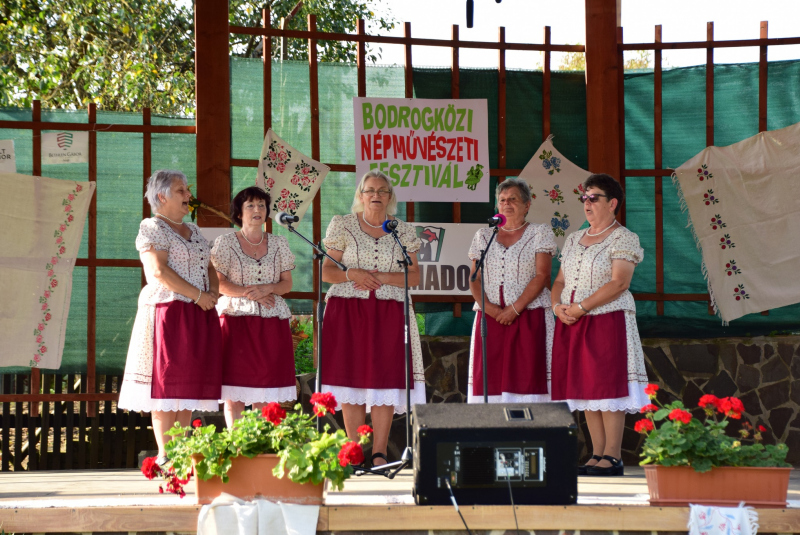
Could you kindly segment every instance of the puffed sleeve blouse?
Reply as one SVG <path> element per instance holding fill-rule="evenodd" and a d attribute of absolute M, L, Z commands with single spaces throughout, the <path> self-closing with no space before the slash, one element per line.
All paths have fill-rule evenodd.
<path fill-rule="evenodd" d="M 578 230 L 567 237 L 560 257 L 565 283 L 561 296 L 561 302 L 566 303 L 579 302 L 587 298 L 612 279 L 612 260 L 621 259 L 637 264 L 642 261 L 644 254 L 637 235 L 625 227 L 618 227 L 602 242 L 585 247 L 578 242 L 589 229 Z M 635 301 L 629 290 L 625 290 L 618 298 L 613 301 L 590 310 L 587 314 L 596 315 L 621 310 L 635 312 Z M 570 298 L 574 290 L 574 297 Z"/>
<path fill-rule="evenodd" d="M 267 253 L 259 259 L 252 258 L 244 253 L 234 231 L 218 237 L 211 251 L 211 256 L 215 269 L 232 283 L 241 286 L 276 283 L 280 281 L 281 273 L 295 269 L 295 257 L 291 251 L 286 237 L 265 234 L 267 241 Z M 265 318 L 276 317 L 287 320 L 292 314 L 284 299 L 276 294 L 274 307 L 268 308 L 246 297 L 234 297 L 221 295 L 216 306 L 219 315 L 242 316 L 259 316 Z"/>
<path fill-rule="evenodd" d="M 350 268 L 357 268 L 382 272 L 402 272 L 402 267 L 396 263 L 403 258 L 401 250 L 390 233 L 378 238 L 374 238 L 363 231 L 356 216 L 352 214 L 342 216 L 334 216 L 329 225 L 323 242 L 326 248 L 343 252 L 341 263 Z M 401 243 L 409 253 L 417 252 L 421 246 L 421 240 L 417 237 L 415 227 L 398 219 L 399 223 L 396 230 Z M 369 290 L 356 290 L 352 281 L 332 284 L 325 297 L 339 297 L 368 299 Z M 403 288 L 386 284 L 375 290 L 376 299 L 403 301 Z"/>
<path fill-rule="evenodd" d="M 196 225 L 186 222 L 192 233 L 188 241 L 170 227 L 167 223 L 155 217 L 142 220 L 135 244 L 140 254 L 149 250 L 164 251 L 168 252 L 167 266 L 172 269 L 182 278 L 200 290 L 208 291 L 209 287 L 208 272 L 208 266 L 210 259 L 209 243 L 202 235 Z M 153 305 L 177 300 L 192 303 L 193 299 L 172 291 L 157 281 L 149 281 L 140 295 L 139 305 Z"/>
<path fill-rule="evenodd" d="M 494 304 L 500 304 L 500 286 L 503 286 L 504 301 L 508 305 L 517 300 L 530 282 L 536 275 L 535 257 L 537 253 L 555 254 L 557 248 L 552 230 L 548 225 L 538 224 L 529 224 L 520 239 L 510 247 L 506 248 L 495 239 L 488 251 L 485 261 L 485 276 L 484 283 L 487 299 Z M 467 256 L 472 260 L 480 260 L 481 251 L 485 249 L 493 232 L 491 228 L 480 228 L 474 237 Z M 550 308 L 550 290 L 545 287 L 542 291 L 526 308 Z M 476 311 L 481 310 L 477 301 L 472 309 Z"/>

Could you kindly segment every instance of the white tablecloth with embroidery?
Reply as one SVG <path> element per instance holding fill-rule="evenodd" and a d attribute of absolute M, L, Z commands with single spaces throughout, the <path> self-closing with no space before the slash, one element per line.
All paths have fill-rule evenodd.
<path fill-rule="evenodd" d="M 800 279 L 796 276 L 800 262 L 800 198 L 797 194 L 797 175 L 800 168 L 800 123 L 779 130 L 764 132 L 727 147 L 709 147 L 676 169 L 673 180 L 678 184 L 703 261 L 703 269 L 708 281 L 712 302 L 725 323 L 747 315 L 800 302 Z"/>
<path fill-rule="evenodd" d="M 23 366 L 58 369 L 61 362 L 72 287 L 72 274 L 90 201 L 95 189 L 95 182 L 79 182 L 15 174 L 0 174 L 0 189 L 3 195 L 3 208 L 0 214 L 0 291 L 3 304 L 0 311 L 0 367 Z"/>
<path fill-rule="evenodd" d="M 567 235 L 582 226 L 586 219 L 583 209 L 583 205 L 578 198 L 583 192 L 582 184 L 591 173 L 568 160 L 554 147 L 552 142 L 553 136 L 549 136 L 539 147 L 532 158 L 519 175 L 519 178 L 525 180 L 531 188 L 532 202 L 526 220 L 533 223 L 546 224 L 552 228 L 558 249 L 562 249 Z"/>

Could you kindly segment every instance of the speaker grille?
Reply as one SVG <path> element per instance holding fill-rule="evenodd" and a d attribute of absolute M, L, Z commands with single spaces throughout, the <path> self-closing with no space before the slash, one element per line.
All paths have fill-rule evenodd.
<path fill-rule="evenodd" d="M 474 448 L 463 448 L 461 455 L 461 470 L 464 485 L 475 485 L 492 484 L 495 478 L 494 467 L 494 453 L 492 448 L 488 447 L 478 447 Z"/>

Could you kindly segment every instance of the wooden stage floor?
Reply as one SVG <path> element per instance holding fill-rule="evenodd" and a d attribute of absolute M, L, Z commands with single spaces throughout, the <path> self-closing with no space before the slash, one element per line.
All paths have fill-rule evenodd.
<path fill-rule="evenodd" d="M 6 533 L 177 532 L 182 533 L 195 532 L 199 506 L 194 503 L 193 484 L 188 485 L 186 498 L 157 493 L 159 482 L 145 480 L 139 470 L 10 472 L 0 473 L 0 528 Z M 643 468 L 626 466 L 626 476 L 610 478 L 579 477 L 579 504 L 572 506 L 517 506 L 516 512 L 520 530 L 574 530 L 598 532 L 641 531 L 651 532 L 687 531 L 688 508 L 649 507 Z M 393 480 L 371 476 L 350 478 L 341 492 L 327 492 L 325 505 L 320 510 L 317 532 L 360 533 L 391 531 L 408 533 L 426 533 L 432 531 L 464 531 L 463 524 L 452 506 L 415 506 L 411 495 L 413 471 L 405 470 Z M 759 509 L 759 533 L 800 533 L 800 471 L 794 470 L 790 479 L 788 509 Z M 509 530 L 515 527 L 511 506 L 464 506 L 460 508 L 471 530 Z"/>

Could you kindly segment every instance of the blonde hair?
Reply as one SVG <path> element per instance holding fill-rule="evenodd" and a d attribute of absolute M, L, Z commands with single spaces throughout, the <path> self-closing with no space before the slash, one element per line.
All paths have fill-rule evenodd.
<path fill-rule="evenodd" d="M 356 214 L 364 211 L 364 207 L 360 197 L 366 181 L 370 178 L 378 178 L 384 180 L 386 183 L 390 192 L 390 199 L 387 208 L 387 215 L 395 215 L 397 211 L 397 199 L 393 188 L 389 179 L 385 174 L 378 170 L 370 170 L 361 179 L 355 191 L 353 203 L 351 207 L 351 213 Z"/>

